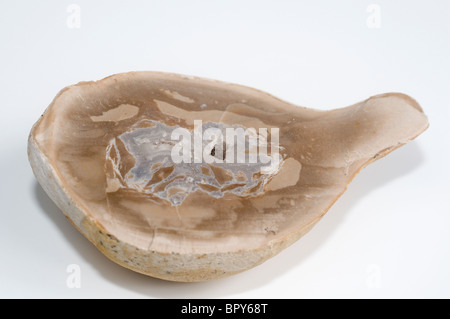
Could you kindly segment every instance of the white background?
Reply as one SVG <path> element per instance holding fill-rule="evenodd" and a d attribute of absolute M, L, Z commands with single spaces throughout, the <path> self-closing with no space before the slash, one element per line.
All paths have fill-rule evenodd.
<path fill-rule="evenodd" d="M 381 28 L 368 28 L 368 1 L 79 1 L 0 1 L 0 58 L 1 148 L 0 297 L 64 297 L 249 298 L 309 298 L 450 297 L 450 176 L 449 172 L 450 66 L 450 1 L 379 1 Z M 31 127 L 61 88 L 85 80 L 97 80 L 112 74 L 133 70 L 155 70 L 195 75 L 248 85 L 268 92 L 298 105 L 326 109 L 346 106 L 380 93 L 397 91 L 409 94 L 419 101 L 430 119 L 430 128 L 416 140 L 363 170 L 319 224 L 306 236 L 279 255 L 254 269 L 226 279 L 192 284 L 167 282 L 139 275 L 110 262 L 67 221 L 37 183 L 29 166 L 26 154 L 27 136 Z M 75 263 L 81 268 L 81 289 L 67 288 L 67 266 Z M 81 28 L 69 28 L 67 7 L 72 3 L 80 5 Z"/>

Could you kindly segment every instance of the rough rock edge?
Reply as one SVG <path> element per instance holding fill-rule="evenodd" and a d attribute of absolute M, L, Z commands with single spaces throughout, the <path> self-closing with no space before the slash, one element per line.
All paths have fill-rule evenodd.
<path fill-rule="evenodd" d="M 44 190 L 73 225 L 108 258 L 124 267 L 149 276 L 171 281 L 192 282 L 209 280 L 229 276 L 252 268 L 262 263 L 293 243 L 310 230 L 318 220 L 303 229 L 298 233 L 293 234 L 271 245 L 252 250 L 227 253 L 203 254 L 165 254 L 154 251 L 146 251 L 135 247 L 127 243 L 118 240 L 114 235 L 110 234 L 75 202 L 64 188 L 62 183 L 55 171 L 50 165 L 47 158 L 39 148 L 33 136 L 34 130 L 40 121 L 38 121 L 31 131 L 28 142 L 28 156 L 35 176 Z"/>
<path fill-rule="evenodd" d="M 295 242 L 311 230 L 314 226 L 345 191 L 345 189 L 321 215 L 311 223 L 297 232 L 267 246 L 252 250 L 229 253 L 201 254 L 166 254 L 155 251 L 146 251 L 119 240 L 115 236 L 108 234 L 106 230 L 77 205 L 64 189 L 58 176 L 48 162 L 46 156 L 42 153 L 33 137 L 34 127 L 30 134 L 28 142 L 28 155 L 34 174 L 44 190 L 60 209 L 69 221 L 98 249 L 111 260 L 120 265 L 133 271 L 164 280 L 183 282 L 195 282 L 221 278 L 239 273 L 257 266 L 280 252 Z M 383 157 L 404 144 L 389 148 L 381 152 L 374 158 L 365 163 L 353 176 L 349 182 L 367 165 Z"/>

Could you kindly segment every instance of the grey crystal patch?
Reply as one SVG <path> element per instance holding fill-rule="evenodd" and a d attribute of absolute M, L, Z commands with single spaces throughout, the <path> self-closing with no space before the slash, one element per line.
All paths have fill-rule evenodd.
<path fill-rule="evenodd" d="M 171 140 L 172 132 L 180 126 L 168 126 L 160 122 L 150 121 L 152 126 L 135 128 L 111 140 L 106 153 L 107 160 L 112 164 L 115 174 L 119 174 L 120 155 L 114 157 L 111 152 L 119 153 L 116 139 L 121 139 L 126 149 L 135 158 L 135 165 L 123 176 L 117 176 L 123 188 L 130 188 L 140 192 L 149 194 L 168 201 L 175 206 L 179 205 L 192 193 L 200 190 L 216 198 L 222 198 L 227 192 L 240 196 L 256 196 L 262 193 L 265 185 L 273 174 L 277 173 L 281 163 L 277 163 L 279 167 L 268 169 L 268 163 L 262 163 L 259 159 L 254 163 L 216 163 L 208 164 L 204 162 L 198 163 L 174 163 L 171 156 L 172 148 L 179 142 Z M 227 153 L 223 148 L 229 147 L 222 141 L 211 150 L 211 155 L 219 159 L 224 159 Z M 225 137 L 225 129 L 232 127 L 221 123 L 206 122 L 202 126 L 202 133 L 209 128 L 216 128 L 222 131 Z M 211 141 L 203 141 L 204 148 Z M 222 176 L 217 176 L 217 169 Z M 237 128 L 242 126 L 232 126 Z"/>

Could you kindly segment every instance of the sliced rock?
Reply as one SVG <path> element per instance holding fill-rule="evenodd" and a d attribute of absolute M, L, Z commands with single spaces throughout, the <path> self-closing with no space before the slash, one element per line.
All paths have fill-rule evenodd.
<path fill-rule="evenodd" d="M 63 89 L 34 126 L 29 137 L 28 152 L 33 171 L 45 191 L 84 236 L 109 258 L 122 266 L 147 275 L 172 281 L 202 281 L 235 274 L 260 264 L 294 242 L 311 229 L 345 190 L 347 185 L 363 167 L 416 137 L 428 127 L 427 119 L 418 103 L 404 94 L 394 93 L 378 95 L 349 107 L 327 111 L 319 111 L 295 106 L 255 89 L 227 83 L 179 75 L 150 72 L 133 72 L 112 76 L 97 82 L 85 82 Z M 225 134 L 229 128 L 247 130 L 245 163 L 226 161 L 237 154 L 226 140 L 208 140 L 201 143 L 204 153 L 191 154 L 192 163 L 174 162 L 172 151 L 179 141 L 172 138 L 173 129 L 182 129 L 193 136 L 202 136 L 208 128 Z M 267 137 L 267 143 L 253 149 L 250 144 L 252 134 L 262 141 Z M 250 156 L 265 148 L 268 157 L 258 156 L 256 161 L 250 162 Z M 279 128 L 277 146 L 276 139 L 275 128 Z M 207 157 L 215 162 L 205 163 Z"/>

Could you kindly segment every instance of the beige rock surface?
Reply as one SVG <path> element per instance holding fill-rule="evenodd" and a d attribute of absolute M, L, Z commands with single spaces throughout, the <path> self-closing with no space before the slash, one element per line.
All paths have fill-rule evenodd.
<path fill-rule="evenodd" d="M 416 137 L 428 127 L 427 119 L 418 103 L 408 96 L 398 93 L 381 94 L 345 108 L 328 111 L 319 111 L 295 106 L 258 90 L 233 84 L 179 75 L 153 72 L 132 72 L 112 76 L 97 82 L 84 82 L 63 89 L 31 130 L 28 147 L 30 163 L 39 182 L 50 197 L 80 232 L 111 260 L 125 267 L 150 276 L 175 281 L 203 281 L 235 274 L 258 265 L 287 247 L 311 229 L 345 190 L 348 183 L 363 167 Z M 279 128 L 281 164 L 267 174 L 253 175 L 260 167 L 253 163 L 246 169 L 213 164 L 193 166 L 171 164 L 161 160 L 171 146 L 167 136 L 170 127 L 180 127 L 193 132 L 195 119 L 214 127 Z M 250 180 L 245 172 L 253 174 Z"/>

